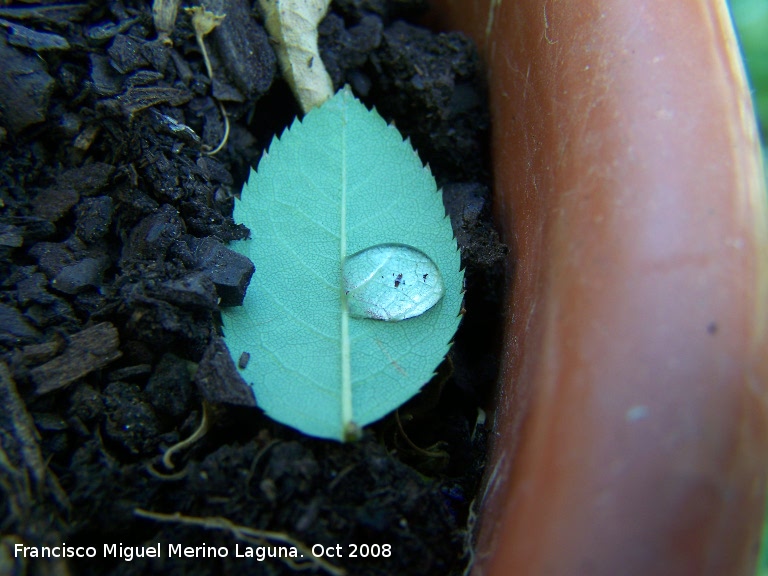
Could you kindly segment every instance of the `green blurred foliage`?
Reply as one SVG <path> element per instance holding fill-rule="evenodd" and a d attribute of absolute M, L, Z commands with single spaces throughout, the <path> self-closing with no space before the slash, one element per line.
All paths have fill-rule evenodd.
<path fill-rule="evenodd" d="M 752 95 L 758 117 L 763 146 L 764 167 L 768 168 L 768 112 L 768 0 L 729 0 L 731 10 L 739 38 L 751 85 L 753 89 Z M 756 572 L 756 576 L 768 576 L 768 502 L 766 502 L 761 550 Z"/>
<path fill-rule="evenodd" d="M 766 526 L 766 519 L 768 519 L 768 502 L 764 520 L 761 548 L 755 576 L 768 576 L 768 530 Z"/>
<path fill-rule="evenodd" d="M 753 88 L 753 97 L 760 124 L 762 138 L 764 143 L 768 142 L 768 0 L 731 0 L 730 4 L 733 17 L 737 30 L 751 84 Z"/>

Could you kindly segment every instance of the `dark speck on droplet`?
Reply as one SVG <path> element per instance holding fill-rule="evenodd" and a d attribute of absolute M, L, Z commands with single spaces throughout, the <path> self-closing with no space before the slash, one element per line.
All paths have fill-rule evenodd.
<path fill-rule="evenodd" d="M 395 288 L 399 287 L 400 284 L 402 280 L 403 274 L 401 273 L 399 273 L 396 278 L 394 282 L 394 286 Z"/>
<path fill-rule="evenodd" d="M 246 368 L 248 363 L 250 359 L 250 354 L 247 352 L 243 352 L 240 357 L 238 361 L 238 367 L 242 370 Z"/>

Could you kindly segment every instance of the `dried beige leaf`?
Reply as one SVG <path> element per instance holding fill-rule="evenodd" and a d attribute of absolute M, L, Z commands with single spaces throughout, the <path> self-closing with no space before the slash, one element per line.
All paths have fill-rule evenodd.
<path fill-rule="evenodd" d="M 276 51 L 283 74 L 291 87 L 304 113 L 320 105 L 333 96 L 333 85 L 319 54 L 317 26 L 326 14 L 330 0 L 260 0 L 260 4 L 266 15 L 266 28 L 276 45 Z"/>
<path fill-rule="evenodd" d="M 174 29 L 179 7 L 180 0 L 154 0 L 152 7 L 153 21 L 158 34 L 158 39 L 164 43 L 170 45 L 171 43 L 170 36 Z"/>

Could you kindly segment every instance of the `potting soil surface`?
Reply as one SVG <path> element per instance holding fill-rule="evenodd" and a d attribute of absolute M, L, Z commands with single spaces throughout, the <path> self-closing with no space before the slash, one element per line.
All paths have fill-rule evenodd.
<path fill-rule="evenodd" d="M 436 33 L 416 25 L 427 7 L 418 0 L 338 0 L 320 26 L 321 55 L 337 89 L 345 84 L 409 138 L 441 186 L 466 268 L 465 315 L 451 351 L 433 380 L 411 402 L 366 430 L 362 441 L 345 444 L 314 439 L 272 421 L 254 406 L 221 339 L 219 307 L 240 304 L 253 268 L 226 245 L 250 232 L 232 220 L 233 198 L 267 146 L 300 112 L 277 66 L 257 1 L 205 0 L 201 5 L 227 17 L 205 40 L 214 76 L 209 79 L 188 13 L 180 10 L 167 42 L 157 38 L 150 1 L 2 5 L 0 9 L 0 445 L 0 574 L 290 574 L 297 570 L 291 559 L 237 557 L 260 546 L 320 546 L 336 555 L 312 561 L 317 572 L 362 575 L 460 575 L 471 559 L 472 511 L 484 465 L 487 433 L 479 408 L 486 407 L 497 373 L 505 253 L 490 220 L 488 117 L 482 67 L 472 42 L 459 33 Z M 15 545 L 64 547 L 94 546 L 96 557 L 38 560 L 18 556 Z M 168 545 L 226 548 L 227 557 L 167 555 Z M 167 449 L 196 432 L 206 403 L 207 433 L 163 459 Z M 224 148 L 211 156 L 224 134 L 223 108 L 232 126 Z M 135 557 L 135 551 L 160 546 L 161 558 Z"/>

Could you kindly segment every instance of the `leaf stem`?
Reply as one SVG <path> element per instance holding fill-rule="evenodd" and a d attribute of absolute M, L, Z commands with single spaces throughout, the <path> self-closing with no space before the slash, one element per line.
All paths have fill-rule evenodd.
<path fill-rule="evenodd" d="M 199 6 L 185 8 L 186 12 L 192 14 L 192 20 L 197 42 L 203 58 L 207 73 L 212 85 L 214 80 L 213 70 L 204 40 L 205 36 L 218 27 L 226 16 L 226 14 L 216 14 Z M 230 129 L 230 125 L 228 115 L 223 103 L 213 96 L 213 98 L 219 106 L 222 116 L 224 124 L 224 134 L 219 144 L 212 150 L 204 151 L 203 153 L 210 156 L 217 154 L 225 145 L 228 139 Z"/>

